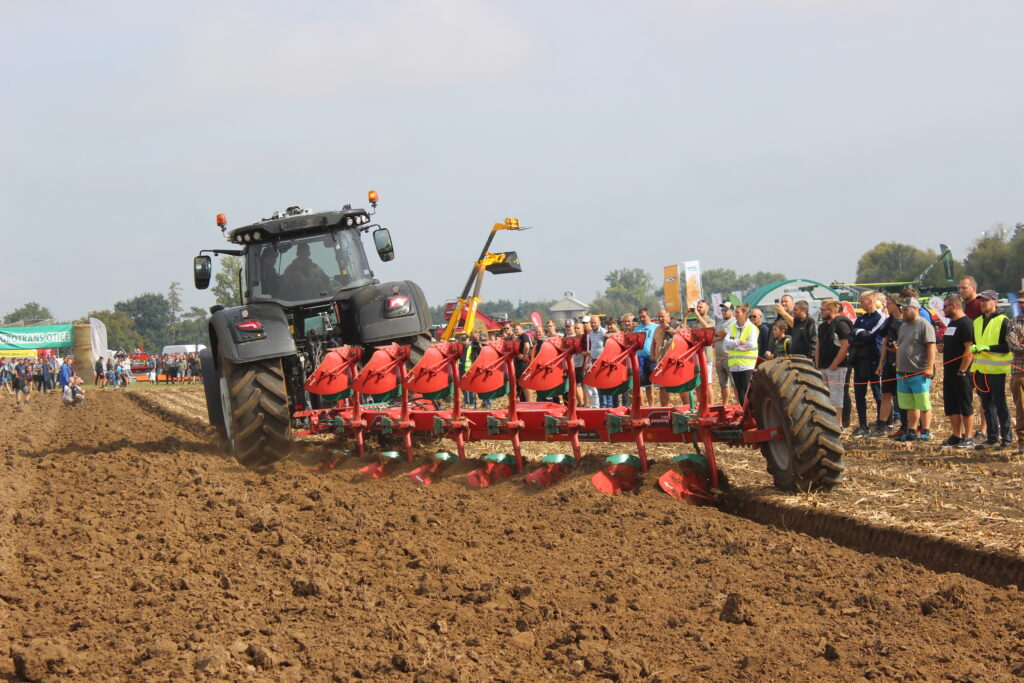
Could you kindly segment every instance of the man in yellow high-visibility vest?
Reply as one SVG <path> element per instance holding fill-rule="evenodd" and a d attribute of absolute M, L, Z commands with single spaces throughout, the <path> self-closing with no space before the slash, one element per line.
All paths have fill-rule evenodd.
<path fill-rule="evenodd" d="M 759 330 L 748 318 L 750 306 L 742 305 L 735 308 L 735 321 L 725 330 L 724 347 L 728 352 L 727 365 L 735 387 L 739 404 L 744 403 L 750 382 L 758 357 L 758 342 Z"/>
<path fill-rule="evenodd" d="M 1012 354 L 1006 339 L 1009 326 L 1007 316 L 997 313 L 998 293 L 993 290 L 984 290 L 977 295 L 982 302 L 982 315 L 973 320 L 975 343 L 970 350 L 974 355 L 972 367 L 986 420 L 987 440 L 975 446 L 979 449 L 1007 448 L 1012 446 L 1010 417 L 1006 397 L 1006 381 L 1011 369 Z"/>

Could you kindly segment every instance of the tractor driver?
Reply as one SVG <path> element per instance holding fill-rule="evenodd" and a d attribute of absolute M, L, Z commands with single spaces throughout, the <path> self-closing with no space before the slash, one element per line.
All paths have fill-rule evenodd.
<path fill-rule="evenodd" d="M 310 247 L 308 243 L 302 243 L 297 246 L 296 257 L 286 268 L 280 279 L 281 297 L 291 301 L 317 298 L 333 289 L 329 278 L 324 272 L 310 257 Z"/>
<path fill-rule="evenodd" d="M 277 295 L 278 291 L 278 287 L 281 279 L 276 270 L 277 249 L 271 245 L 266 245 L 260 254 L 259 259 L 259 271 L 261 291 L 263 295 L 272 297 Z"/>

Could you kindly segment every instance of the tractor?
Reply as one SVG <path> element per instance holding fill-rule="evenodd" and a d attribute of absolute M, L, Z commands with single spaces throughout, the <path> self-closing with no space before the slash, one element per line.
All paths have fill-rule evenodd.
<path fill-rule="evenodd" d="M 324 396 L 305 391 L 306 378 L 320 365 L 329 348 L 355 344 L 370 351 L 376 346 L 396 343 L 408 346 L 414 363 L 430 345 L 431 317 L 422 288 L 408 280 L 381 283 L 372 272 L 360 238 L 371 229 L 375 249 L 382 262 L 394 260 L 394 247 L 388 229 L 371 222 L 379 199 L 375 191 L 369 192 L 370 211 L 345 205 L 339 210 L 316 212 L 293 206 L 254 223 L 228 230 L 225 214 L 217 215 L 217 223 L 232 248 L 204 250 L 193 260 L 194 283 L 198 289 L 208 288 L 213 272 L 211 254 L 240 256 L 243 268 L 237 273 L 241 301 L 235 306 L 216 305 L 210 308 L 208 348 L 199 353 L 209 419 L 235 458 L 246 467 L 262 467 L 283 458 L 291 448 L 295 412 L 333 406 Z"/>

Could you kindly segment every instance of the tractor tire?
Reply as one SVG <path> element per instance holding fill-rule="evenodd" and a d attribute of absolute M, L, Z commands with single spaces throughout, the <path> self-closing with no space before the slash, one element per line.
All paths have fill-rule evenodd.
<path fill-rule="evenodd" d="M 410 358 L 408 364 L 410 369 L 415 367 L 422 358 L 427 349 L 433 344 L 433 337 L 428 333 L 423 333 L 402 342 L 410 346 Z"/>
<path fill-rule="evenodd" d="M 226 435 L 231 454 L 246 468 L 262 468 L 286 457 L 291 447 L 291 417 L 282 361 L 279 357 L 249 363 L 237 364 L 221 359 L 221 395 Z"/>
<path fill-rule="evenodd" d="M 764 442 L 761 447 L 776 488 L 789 491 L 831 490 L 842 480 L 845 467 L 843 462 L 844 448 L 840 437 L 841 431 L 836 422 L 836 412 L 829 399 L 829 392 L 820 373 L 809 359 L 802 357 L 787 357 L 766 362 L 756 369 L 750 384 L 749 405 L 760 429 L 778 427 L 784 433 L 781 440 Z"/>

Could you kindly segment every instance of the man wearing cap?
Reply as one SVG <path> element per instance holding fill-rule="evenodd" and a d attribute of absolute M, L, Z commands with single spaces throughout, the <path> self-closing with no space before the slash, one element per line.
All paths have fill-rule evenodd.
<path fill-rule="evenodd" d="M 719 381 L 721 395 L 719 400 L 723 404 L 728 403 L 728 389 L 731 379 L 731 374 L 728 368 L 728 350 L 725 346 L 724 341 L 728 333 L 728 328 L 733 324 L 733 306 L 731 302 L 725 301 L 720 306 L 721 318 L 716 324 L 716 330 L 714 336 L 715 371 Z"/>
<path fill-rule="evenodd" d="M 984 443 L 978 443 L 977 448 L 996 448 L 1012 446 L 1009 412 L 1006 400 L 1006 378 L 1011 369 L 1012 355 L 1006 338 L 1009 326 L 1007 316 L 997 313 L 998 293 L 993 290 L 985 290 L 977 295 L 982 301 L 982 315 L 973 320 L 975 343 L 970 349 L 974 356 L 972 367 L 976 373 L 975 378 L 986 419 L 987 439 Z"/>
<path fill-rule="evenodd" d="M 897 342 L 897 396 L 900 409 L 906 413 L 907 431 L 897 440 L 904 441 L 930 440 L 931 407 L 930 396 L 930 386 L 934 371 L 936 344 L 934 327 L 919 315 L 921 305 L 917 298 L 911 296 L 901 303 L 903 323 L 899 330 Z"/>
<path fill-rule="evenodd" d="M 1011 376 L 1010 380 L 1011 384 L 1010 392 L 1014 400 L 1016 416 L 1017 454 L 1024 455 L 1024 288 L 1017 292 L 1021 313 L 1010 323 L 1007 335 L 1007 341 L 1012 353 Z"/>

